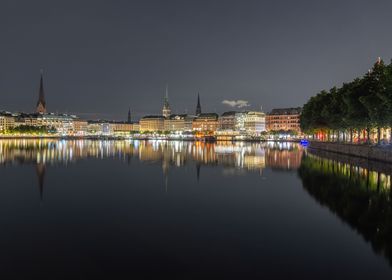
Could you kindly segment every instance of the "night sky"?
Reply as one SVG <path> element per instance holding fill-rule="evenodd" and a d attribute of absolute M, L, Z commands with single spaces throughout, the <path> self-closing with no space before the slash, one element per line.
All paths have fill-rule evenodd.
<path fill-rule="evenodd" d="M 300 106 L 319 90 L 326 89 L 365 73 L 380 55 L 387 62 L 391 60 L 392 40 L 392 0 L 329 0 L 213 1 L 130 1 L 53 1 L 36 1 L 0 0 L 0 110 L 15 111 L 34 111 L 38 95 L 40 69 L 43 68 L 48 111 L 53 112 L 75 113 L 85 118 L 125 119 L 130 106 L 136 119 L 145 114 L 160 114 L 166 83 L 169 88 L 169 99 L 173 113 L 194 113 L 198 91 L 200 93 L 203 111 L 220 113 L 226 110 L 232 110 L 236 100 L 248 101 L 249 106 L 240 109 L 261 109 L 268 111 L 275 107 Z"/>

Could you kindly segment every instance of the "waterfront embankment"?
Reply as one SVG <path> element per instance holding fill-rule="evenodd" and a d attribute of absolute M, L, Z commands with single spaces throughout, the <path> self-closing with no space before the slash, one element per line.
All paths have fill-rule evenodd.
<path fill-rule="evenodd" d="M 343 143 L 323 142 L 313 141 L 309 143 L 309 148 L 319 150 L 341 154 L 346 155 L 353 156 L 369 160 L 373 160 L 385 162 L 392 163 L 392 147 L 386 146 L 385 147 L 379 146 L 363 145 Z"/>

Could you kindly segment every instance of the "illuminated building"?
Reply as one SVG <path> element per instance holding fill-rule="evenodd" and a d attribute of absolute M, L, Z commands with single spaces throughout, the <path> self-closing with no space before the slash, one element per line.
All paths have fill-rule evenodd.
<path fill-rule="evenodd" d="M 179 132 L 192 131 L 192 124 L 193 120 L 195 117 L 194 116 L 190 116 L 186 114 L 180 114 L 178 115 L 172 115 L 168 118 L 164 120 L 164 130 L 166 131 L 175 132 Z"/>
<path fill-rule="evenodd" d="M 85 120 L 80 119 L 78 118 L 74 118 L 73 121 L 73 132 L 75 135 L 79 135 L 82 136 L 86 134 L 88 130 L 88 122 Z"/>
<path fill-rule="evenodd" d="M 245 130 L 248 135 L 256 136 L 260 135 L 261 132 L 266 131 L 266 121 L 265 114 L 262 112 L 253 111 L 249 111 L 245 113 L 244 118 L 244 124 Z"/>
<path fill-rule="evenodd" d="M 259 136 L 261 132 L 266 131 L 266 120 L 265 115 L 263 112 L 253 111 L 248 111 L 244 112 L 241 112 L 235 113 L 235 130 L 247 134 L 245 135 L 255 136 Z"/>
<path fill-rule="evenodd" d="M 140 125 L 140 131 L 143 132 L 147 131 L 152 132 L 164 131 L 164 123 L 165 117 L 163 116 L 159 116 L 149 115 L 151 116 L 146 116 L 141 119 L 139 123 Z"/>
<path fill-rule="evenodd" d="M 133 125 L 132 123 L 124 122 L 110 122 L 109 124 L 111 128 L 109 130 L 115 134 L 129 135 L 130 133 L 133 129 Z"/>
<path fill-rule="evenodd" d="M 67 115 L 65 114 L 43 113 L 36 113 L 34 114 L 20 114 L 17 118 L 16 126 L 24 126 L 22 125 L 30 126 L 34 126 L 41 127 L 43 126 L 56 129 L 57 133 L 65 135 L 66 134 L 72 134 L 74 130 L 73 122 L 76 116 Z"/>
<path fill-rule="evenodd" d="M 291 108 L 274 109 L 268 114 L 266 118 L 267 124 L 267 131 L 294 131 L 301 134 L 300 125 L 300 121 L 301 107 Z"/>
<path fill-rule="evenodd" d="M 111 122 L 104 120 L 92 120 L 88 121 L 88 134 L 93 135 L 100 135 L 107 136 L 112 135 L 114 131 L 113 130 L 114 127 Z"/>
<path fill-rule="evenodd" d="M 7 113 L 5 111 L 4 113 L 0 113 L 0 131 L 5 131 L 9 129 L 14 127 L 15 125 L 15 118 L 11 113 Z"/>
<path fill-rule="evenodd" d="M 140 131 L 140 124 L 137 122 L 133 122 L 132 125 L 132 131 Z"/>
<path fill-rule="evenodd" d="M 202 113 L 194 119 L 192 124 L 192 128 L 194 131 L 207 132 L 215 132 L 218 128 L 219 127 L 218 114 L 214 113 Z"/>
<path fill-rule="evenodd" d="M 229 112 L 224 112 L 219 118 L 219 129 L 222 130 L 235 130 L 236 117 L 236 112 L 234 111 L 227 111 Z"/>

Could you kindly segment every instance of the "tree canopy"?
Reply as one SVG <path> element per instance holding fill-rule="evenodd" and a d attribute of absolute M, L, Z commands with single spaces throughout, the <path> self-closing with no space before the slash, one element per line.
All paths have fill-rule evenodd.
<path fill-rule="evenodd" d="M 329 90 L 323 90 L 316 95 L 310 98 L 303 108 L 300 121 L 302 130 L 306 133 L 311 134 L 334 131 L 341 132 L 366 130 L 377 129 L 379 134 L 380 128 L 392 127 L 392 62 L 386 65 L 380 58 L 367 73 L 361 77 L 357 78 L 350 82 L 343 84 L 340 88 L 334 87 Z M 380 134 L 377 139 L 380 140 Z"/>

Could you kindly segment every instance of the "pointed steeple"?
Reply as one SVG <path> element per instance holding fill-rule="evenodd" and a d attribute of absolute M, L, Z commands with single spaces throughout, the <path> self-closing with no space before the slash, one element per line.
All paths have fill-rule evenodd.
<path fill-rule="evenodd" d="M 162 111 L 162 115 L 166 118 L 170 117 L 171 113 L 170 105 L 169 104 L 168 89 L 168 85 L 166 85 L 164 100 L 164 103 Z"/>
<path fill-rule="evenodd" d="M 41 69 L 40 87 L 39 88 L 39 96 L 36 107 L 36 112 L 39 113 L 46 113 L 46 104 L 44 91 L 43 80 L 43 70 Z"/>
<path fill-rule="evenodd" d="M 128 124 L 129 123 L 132 123 L 131 113 L 131 109 L 129 108 L 127 119 Z"/>
<path fill-rule="evenodd" d="M 196 115 L 200 115 L 201 114 L 201 110 L 200 97 L 199 93 L 198 92 L 197 104 L 196 111 Z"/>

